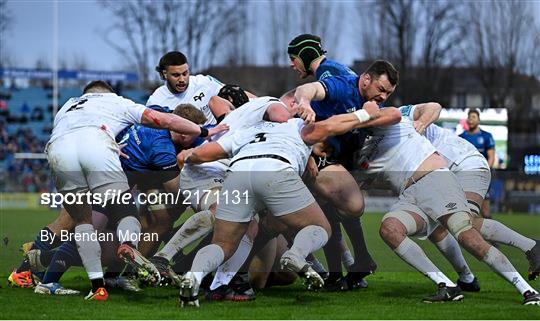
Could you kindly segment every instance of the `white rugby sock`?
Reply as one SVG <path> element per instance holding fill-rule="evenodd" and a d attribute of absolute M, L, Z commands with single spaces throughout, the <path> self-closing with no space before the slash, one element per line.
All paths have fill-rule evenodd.
<path fill-rule="evenodd" d="M 141 225 L 138 219 L 133 216 L 127 216 L 120 220 L 117 227 L 117 235 L 120 243 L 129 242 L 137 249 L 140 237 L 141 229 Z"/>
<path fill-rule="evenodd" d="M 94 227 L 90 224 L 80 224 L 75 227 L 75 233 L 78 237 L 76 240 L 76 245 L 84 267 L 87 272 L 89 279 L 91 280 L 103 278 L 103 272 L 101 262 L 101 249 L 98 239 L 92 240 L 91 235 L 95 233 Z"/>
<path fill-rule="evenodd" d="M 508 259 L 495 247 L 491 246 L 483 259 L 484 262 L 500 275 L 516 287 L 517 290 L 522 294 L 528 291 L 536 292 L 523 278 L 515 269 Z"/>
<path fill-rule="evenodd" d="M 482 226 L 479 232 L 485 240 L 493 241 L 516 247 L 520 249 L 525 252 L 533 248 L 535 244 L 535 241 L 520 234 L 509 228 L 503 224 L 495 220 L 491 219 L 484 219 Z"/>
<path fill-rule="evenodd" d="M 204 247 L 198 251 L 193 261 L 192 266 L 190 270 L 199 283 L 200 284 L 201 280 L 209 273 L 217 269 L 218 266 L 223 262 L 224 258 L 224 253 L 222 249 L 219 245 L 213 244 Z"/>
<path fill-rule="evenodd" d="M 195 213 L 185 221 L 185 222 L 164 247 L 155 255 L 165 258 L 169 261 L 180 251 L 191 243 L 208 234 L 212 230 L 214 219 L 211 210 L 206 210 Z"/>
<path fill-rule="evenodd" d="M 328 240 L 328 235 L 326 231 L 322 227 L 314 225 L 309 225 L 300 230 L 295 237 L 293 244 L 290 250 L 296 253 L 305 258 L 311 253 L 321 248 L 325 245 Z"/>
<path fill-rule="evenodd" d="M 463 282 L 470 283 L 474 281 L 474 276 L 464 258 L 458 242 L 451 234 L 447 234 L 441 241 L 434 243 L 439 250 L 452 265 L 454 269 L 459 275 L 459 279 Z"/>
<path fill-rule="evenodd" d="M 456 285 L 439 270 L 426 255 L 419 245 L 417 244 L 409 238 L 405 236 L 405 238 L 395 250 L 394 248 L 394 252 L 403 259 L 403 260 L 436 283 L 436 284 L 443 283 L 450 287 L 455 287 Z"/>
<path fill-rule="evenodd" d="M 242 238 L 238 247 L 234 254 L 225 262 L 218 267 L 216 274 L 210 287 L 210 290 L 213 290 L 219 287 L 219 286 L 229 284 L 229 283 L 244 263 L 248 257 L 250 252 L 253 245 L 253 241 L 245 234 Z"/>

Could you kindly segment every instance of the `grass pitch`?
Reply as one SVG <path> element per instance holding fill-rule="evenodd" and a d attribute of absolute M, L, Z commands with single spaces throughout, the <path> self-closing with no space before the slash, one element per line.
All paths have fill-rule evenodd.
<path fill-rule="evenodd" d="M 336 293 L 310 293 L 304 290 L 299 281 L 295 285 L 259 290 L 255 301 L 245 303 L 223 302 L 208 302 L 201 298 L 201 308 L 180 309 L 178 303 L 178 291 L 173 288 L 146 288 L 143 293 L 132 294 L 112 289 L 107 302 L 85 302 L 83 296 L 71 297 L 37 296 L 31 290 L 7 287 L 7 278 L 11 270 L 20 263 L 22 257 L 18 249 L 22 243 L 33 240 L 37 231 L 56 216 L 56 212 L 45 210 L 0 210 L 0 237 L 9 241 L 0 245 L 0 319 L 540 319 L 540 308 L 536 306 L 525 307 L 521 305 L 522 298 L 512 286 L 489 270 L 486 266 L 466 254 L 467 260 L 480 281 L 483 290 L 478 293 L 466 293 L 464 301 L 440 304 L 425 304 L 420 301 L 426 295 L 434 293 L 435 287 L 428 279 L 413 270 L 396 256 L 382 241 L 378 235 L 378 225 L 382 215 L 367 213 L 362 220 L 370 251 L 379 265 L 379 269 L 376 274 L 368 277 L 369 288 L 352 292 Z M 540 238 L 540 217 L 521 215 L 497 215 L 494 217 L 527 236 Z M 86 294 L 91 286 L 82 268 L 73 268 L 61 279 L 64 286 L 77 289 Z M 438 266 L 454 280 L 456 275 L 430 242 L 420 241 L 419 243 Z M 516 268 L 525 275 L 528 262 L 519 250 L 501 245 L 501 249 L 510 259 Z M 532 286 L 540 290 L 540 281 L 533 281 Z"/>

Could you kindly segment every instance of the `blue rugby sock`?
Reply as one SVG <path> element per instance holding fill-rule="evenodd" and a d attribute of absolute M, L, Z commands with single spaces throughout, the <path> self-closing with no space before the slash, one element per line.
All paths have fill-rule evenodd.
<path fill-rule="evenodd" d="M 31 250 L 36 249 L 40 249 L 43 253 L 49 251 L 57 247 L 62 243 L 58 237 L 53 237 L 56 235 L 48 227 L 44 227 L 38 232 L 31 248 Z M 17 272 L 27 271 L 30 270 L 30 264 L 26 258 L 17 269 Z"/>
<path fill-rule="evenodd" d="M 73 240 L 69 242 L 64 242 L 58 249 L 53 257 L 51 262 L 43 279 L 43 283 L 59 282 L 59 281 L 62 276 L 71 266 L 78 265 L 83 265 L 79 255 L 76 244 Z"/>

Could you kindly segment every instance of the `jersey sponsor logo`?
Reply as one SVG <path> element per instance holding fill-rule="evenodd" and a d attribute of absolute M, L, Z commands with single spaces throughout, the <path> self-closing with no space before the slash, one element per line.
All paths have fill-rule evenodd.
<path fill-rule="evenodd" d="M 446 207 L 448 211 L 452 211 L 457 209 L 456 205 L 458 204 L 455 203 L 449 203 L 446 205 L 444 206 Z"/>
<path fill-rule="evenodd" d="M 176 168 L 177 166 L 177 164 L 175 163 L 167 166 L 162 167 L 163 170 L 171 169 L 172 168 Z"/>
<path fill-rule="evenodd" d="M 136 128 L 134 125 L 131 129 L 130 129 L 133 135 L 134 139 L 135 140 L 137 145 L 140 145 L 141 143 L 141 141 Z M 129 139 L 129 133 L 127 133 L 128 137 Z"/>
<path fill-rule="evenodd" d="M 330 71 L 326 71 L 320 76 L 319 80 L 321 80 L 327 78 L 332 77 L 332 75 Z"/>
<path fill-rule="evenodd" d="M 205 96 L 203 92 L 201 92 L 197 95 L 196 95 L 193 97 L 194 101 L 198 101 L 198 100 L 202 101 L 202 97 L 203 99 Z"/>

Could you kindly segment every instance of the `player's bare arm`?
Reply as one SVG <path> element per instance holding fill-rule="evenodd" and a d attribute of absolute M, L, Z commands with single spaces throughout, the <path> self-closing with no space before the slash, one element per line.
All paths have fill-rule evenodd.
<path fill-rule="evenodd" d="M 363 109 L 359 110 L 354 113 L 335 115 L 326 120 L 304 127 L 302 131 L 302 139 L 309 145 L 322 141 L 329 137 L 343 134 L 355 128 L 366 127 L 363 125 L 371 120 L 379 119 L 381 111 L 376 103 L 372 102 L 368 102 L 364 104 Z"/>
<path fill-rule="evenodd" d="M 218 143 L 214 142 L 209 142 L 189 151 L 186 151 L 184 158 L 184 163 L 195 164 L 199 164 L 226 158 L 230 158 L 228 154 Z"/>
<path fill-rule="evenodd" d="M 319 101 L 324 99 L 326 95 L 324 88 L 321 83 L 317 82 L 312 82 L 298 87 L 295 92 L 294 97 L 294 103 L 293 108 L 297 109 L 297 114 L 307 123 L 311 123 L 315 121 L 315 113 L 310 105 L 311 100 Z"/>
<path fill-rule="evenodd" d="M 414 116 L 414 121 L 413 125 L 418 133 L 423 134 L 425 130 L 429 125 L 438 120 L 442 107 L 439 103 L 433 102 L 425 103 L 415 105 Z"/>
<path fill-rule="evenodd" d="M 208 104 L 208 105 L 214 116 L 217 120 L 220 120 L 224 118 L 230 111 L 234 109 L 234 106 L 229 101 L 218 96 L 213 96 L 210 100 Z"/>
<path fill-rule="evenodd" d="M 210 130 L 207 130 L 188 120 L 173 114 L 163 113 L 150 109 L 146 109 L 143 114 L 141 120 L 141 124 L 150 127 L 170 130 L 182 134 L 197 136 L 197 135 L 205 137 L 210 134 Z M 213 130 L 213 134 L 227 130 L 229 128 L 226 126 L 215 127 L 219 129 Z"/>
<path fill-rule="evenodd" d="M 254 94 L 246 90 L 244 90 L 245 94 L 249 97 L 248 98 L 252 99 L 253 98 L 257 98 L 259 97 Z"/>
<path fill-rule="evenodd" d="M 354 122 L 355 124 L 354 128 L 379 127 L 387 126 L 396 124 L 401 121 L 401 114 L 398 108 L 392 107 L 386 107 L 380 110 L 378 106 L 375 102 L 367 102 L 363 105 L 363 109 L 359 110 L 354 113 L 344 114 L 333 116 L 327 120 L 331 120 L 336 121 Z M 371 119 L 362 121 L 359 117 L 359 114 L 362 113 L 362 110 L 367 111 Z"/>
<path fill-rule="evenodd" d="M 219 133 L 221 133 L 229 130 L 230 129 L 228 125 L 228 124 L 221 123 L 212 128 L 208 129 L 208 138 Z"/>
<path fill-rule="evenodd" d="M 495 161 L 495 149 L 493 148 L 489 149 L 486 150 L 488 164 L 490 168 L 493 168 L 493 165 Z"/>

